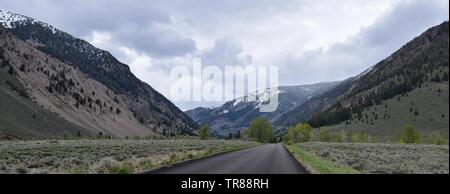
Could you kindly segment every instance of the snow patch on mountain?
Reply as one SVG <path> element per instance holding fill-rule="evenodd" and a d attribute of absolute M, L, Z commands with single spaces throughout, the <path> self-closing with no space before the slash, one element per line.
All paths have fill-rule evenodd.
<path fill-rule="evenodd" d="M 15 27 L 16 25 L 20 24 L 24 24 L 28 23 L 35 24 L 37 23 L 40 24 L 46 28 L 50 29 L 53 33 L 57 33 L 59 30 L 56 28 L 46 23 L 41 22 L 29 17 L 14 13 L 0 9 L 0 21 L 1 25 L 5 27 L 10 29 Z"/>
<path fill-rule="evenodd" d="M 284 93 L 287 91 L 284 91 L 276 89 L 268 89 L 262 92 L 254 92 L 246 96 L 235 99 L 233 105 L 234 107 L 238 105 L 242 102 L 246 102 L 244 103 L 251 102 L 255 102 L 262 103 L 267 102 L 271 99 L 270 98 L 278 94 Z"/>

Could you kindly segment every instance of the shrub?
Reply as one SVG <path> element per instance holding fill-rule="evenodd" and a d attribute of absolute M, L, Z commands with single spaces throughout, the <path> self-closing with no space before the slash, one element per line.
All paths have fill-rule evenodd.
<path fill-rule="evenodd" d="M 436 131 L 436 132 L 431 133 L 429 137 L 428 138 L 427 143 L 430 144 L 440 145 L 444 145 L 448 144 L 447 140 L 440 134 L 442 133 L 440 133 Z"/>
<path fill-rule="evenodd" d="M 321 142 L 330 142 L 331 140 L 331 136 L 329 130 L 325 128 L 320 128 L 320 129 L 317 135 L 317 140 Z"/>
<path fill-rule="evenodd" d="M 6 82 L 5 80 L 5 82 L 11 89 L 15 91 L 21 96 L 25 98 L 30 98 L 30 97 L 26 91 L 23 87 L 23 86 L 20 85 L 20 83 L 15 83 L 7 80 Z"/>
<path fill-rule="evenodd" d="M 101 160 L 100 161 L 97 168 L 95 169 L 96 173 L 105 174 L 129 174 L 134 173 L 134 169 L 132 164 L 130 162 L 126 162 L 122 163 L 115 160 L 111 158 L 105 158 Z"/>
<path fill-rule="evenodd" d="M 403 131 L 399 132 L 397 135 L 397 141 L 400 143 L 411 144 L 415 144 L 420 143 L 421 135 L 414 127 L 408 125 L 406 126 L 405 126 Z"/>
<path fill-rule="evenodd" d="M 27 174 L 28 172 L 28 170 L 24 167 L 18 167 L 17 169 L 16 167 L 16 172 L 19 174 Z"/>
<path fill-rule="evenodd" d="M 8 60 L 3 60 L 1 64 L 0 63 L 0 68 L 2 68 L 10 65 Z"/>
<path fill-rule="evenodd" d="M 333 142 L 337 142 L 342 143 L 344 140 L 344 136 L 342 132 L 337 132 L 332 134 L 332 138 Z"/>
<path fill-rule="evenodd" d="M 288 134 L 285 134 L 283 137 L 283 143 L 287 145 L 291 145 L 293 143 L 290 139 Z"/>
<path fill-rule="evenodd" d="M 249 137 L 253 139 L 255 141 L 263 143 L 268 143 L 273 141 L 273 131 L 272 126 L 266 118 L 261 117 L 255 119 L 251 121 L 250 126 L 248 129 Z"/>
<path fill-rule="evenodd" d="M 68 134 L 64 132 L 63 136 L 64 140 L 68 140 L 70 138 L 69 134 Z"/>
<path fill-rule="evenodd" d="M 355 143 L 368 143 L 370 138 L 369 139 L 369 135 L 364 133 L 352 133 L 350 137 L 350 142 Z"/>
<path fill-rule="evenodd" d="M 119 103 L 119 99 L 116 95 L 114 98 L 114 102 Z"/>
<path fill-rule="evenodd" d="M 176 161 L 178 157 L 177 156 L 176 154 L 171 154 L 169 160 L 171 161 L 168 163 L 172 163 Z"/>
<path fill-rule="evenodd" d="M 141 168 L 145 170 L 149 170 L 154 168 L 155 166 L 151 160 L 147 159 L 140 162 L 140 164 Z"/>
<path fill-rule="evenodd" d="M 296 143 L 304 142 L 308 142 L 311 140 L 312 132 L 312 127 L 308 124 L 299 124 L 294 127 L 289 128 L 288 131 L 287 135 L 285 136 L 284 141 L 289 144 Z"/>
<path fill-rule="evenodd" d="M 25 69 L 25 65 L 22 64 L 19 69 L 19 70 L 23 72 L 27 69 Z"/>
<path fill-rule="evenodd" d="M 209 131 L 209 126 L 206 124 L 204 125 L 199 129 L 198 134 L 199 132 L 199 137 L 201 140 L 205 140 L 209 138 L 210 130 Z"/>

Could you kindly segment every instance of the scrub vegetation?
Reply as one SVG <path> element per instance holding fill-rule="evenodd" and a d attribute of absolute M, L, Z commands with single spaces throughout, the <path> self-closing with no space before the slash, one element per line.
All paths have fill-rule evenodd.
<path fill-rule="evenodd" d="M 61 173 L 90 174 L 88 173 L 124 174 L 135 173 L 147 170 L 152 170 L 167 165 L 187 160 L 194 159 L 214 154 L 243 148 L 256 145 L 258 143 L 242 141 L 235 141 L 209 140 L 199 141 L 195 139 L 188 139 L 184 140 L 59 140 L 37 141 L 10 141 L 0 142 L 0 174 L 10 173 L 14 174 L 19 173 Z"/>

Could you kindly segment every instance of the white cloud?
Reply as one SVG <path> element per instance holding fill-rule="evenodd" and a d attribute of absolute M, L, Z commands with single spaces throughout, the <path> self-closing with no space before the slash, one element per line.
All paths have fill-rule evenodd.
<path fill-rule="evenodd" d="M 127 0 L 98 0 L 94 1 L 72 0 L 34 0 L 20 1 L 0 0 L 2 8 L 40 19 L 79 37 L 84 37 L 96 46 L 109 51 L 120 60 L 130 65 L 131 69 L 137 76 L 165 95 L 169 96 L 169 87 L 172 81 L 167 79 L 171 68 L 178 65 L 190 66 L 194 57 L 202 57 L 205 64 L 224 65 L 280 65 L 280 83 L 291 85 L 343 79 L 357 74 L 382 59 L 425 30 L 448 19 L 448 0 L 377 0 L 371 1 L 349 0 L 344 1 L 332 0 L 325 1 L 307 0 L 224 0 L 220 1 L 200 0 L 195 1 L 175 0 L 157 0 L 149 1 Z M 191 108 L 203 104 L 199 103 L 177 103 L 182 109 Z"/>
<path fill-rule="evenodd" d="M 345 40 L 333 43 L 326 47 L 321 47 L 307 51 L 299 55 L 279 55 L 275 61 L 281 62 L 284 67 L 280 69 L 282 73 L 287 79 L 281 81 L 285 84 L 298 84 L 299 79 L 295 77 L 301 77 L 301 82 L 306 83 L 312 83 L 322 81 L 330 81 L 348 78 L 356 75 L 387 57 L 408 42 L 432 26 L 437 25 L 448 19 L 448 1 L 432 0 L 428 1 L 412 0 L 395 2 L 389 10 L 382 15 L 371 25 L 363 27 L 355 34 L 348 36 Z"/>
<path fill-rule="evenodd" d="M 122 47 L 118 49 L 123 52 L 125 56 L 124 61 L 126 63 L 130 66 L 131 71 L 138 77 L 145 77 L 145 75 L 148 69 L 151 70 L 152 64 L 152 59 L 148 56 L 144 54 L 138 54 L 136 51 L 126 47 Z"/>
<path fill-rule="evenodd" d="M 92 44 L 97 46 L 98 47 L 102 47 L 103 44 L 107 43 L 111 40 L 111 36 L 110 34 L 105 32 L 101 32 L 93 31 L 92 34 L 92 36 L 88 38 L 88 41 Z"/>

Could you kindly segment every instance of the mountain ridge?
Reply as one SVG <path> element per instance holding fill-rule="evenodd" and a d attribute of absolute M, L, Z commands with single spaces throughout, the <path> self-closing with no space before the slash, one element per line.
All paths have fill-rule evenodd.
<path fill-rule="evenodd" d="M 269 90 L 262 92 L 253 92 L 243 97 L 234 99 L 225 103 L 220 106 L 205 108 L 199 107 L 195 109 L 186 111 L 188 115 L 200 124 L 209 124 L 216 135 L 227 137 L 229 133 L 236 133 L 249 125 L 251 120 L 258 117 L 264 117 L 268 118 L 270 122 L 274 122 L 284 113 L 299 105 L 313 97 L 332 88 L 340 82 L 326 82 L 322 83 L 294 86 L 279 86 L 275 92 L 278 96 L 279 103 L 276 111 L 269 113 L 262 113 L 258 110 L 261 105 L 269 102 L 269 98 L 276 94 Z"/>
<path fill-rule="evenodd" d="M 108 52 L 97 48 L 86 42 L 43 22 L 37 21 L 32 18 L 9 12 L 0 11 L 0 23 L 15 35 L 39 50 L 84 73 L 91 78 L 100 82 L 109 88 L 121 98 L 128 108 L 141 123 L 147 127 L 152 128 L 159 128 L 155 131 L 166 135 L 187 134 L 194 134 L 194 130 L 199 126 L 165 97 L 148 85 L 140 80 L 132 74 L 129 67 L 119 61 Z"/>
<path fill-rule="evenodd" d="M 382 104 L 386 101 L 395 97 L 402 99 L 404 95 L 424 87 L 432 90 L 432 87 L 438 87 L 434 83 L 443 83 L 441 90 L 445 91 L 445 87 L 448 87 L 448 73 L 449 25 L 447 20 L 441 24 L 430 28 L 400 48 L 391 55 L 357 76 L 348 79 L 327 93 L 321 95 L 300 106 L 288 113 L 281 119 L 276 122 L 276 124 L 286 126 L 291 126 L 298 123 L 307 122 L 316 127 L 330 126 L 346 122 L 349 126 L 352 121 L 360 120 L 358 122 L 364 121 L 370 125 L 376 125 L 375 119 L 384 118 L 380 115 L 375 115 L 367 121 L 367 119 L 361 118 L 367 113 L 367 109 L 376 105 Z M 418 125 L 413 118 L 412 119 L 402 120 L 403 124 Z M 409 99 L 416 104 L 422 104 L 425 102 L 418 102 L 413 99 Z M 448 117 L 448 109 L 441 114 Z M 433 122 L 421 120 L 431 126 Z M 405 114 L 411 112 L 408 110 L 404 110 Z M 445 123 L 438 124 L 445 127 Z M 446 127 L 448 135 L 448 121 Z M 370 114 L 375 114 L 373 109 Z M 421 124 L 421 129 L 426 124 Z M 448 108 L 448 99 L 446 102 Z M 394 128 L 401 128 L 397 126 Z"/>
<path fill-rule="evenodd" d="M 1 81 L 10 87 L 19 94 L 15 96 L 6 90 L 3 91 L 16 99 L 19 104 L 27 104 L 22 101 L 32 101 L 33 104 L 28 107 L 38 105 L 46 112 L 50 112 L 63 119 L 87 129 L 90 133 L 84 133 L 79 135 L 102 134 L 114 137 L 137 136 L 145 136 L 153 134 L 151 130 L 141 125 L 137 119 L 133 117 L 133 113 L 128 110 L 126 105 L 119 101 L 119 96 L 102 84 L 97 81 L 90 78 L 85 74 L 66 64 L 49 56 L 16 37 L 4 28 L 0 26 L 1 64 L 1 68 L 4 72 Z M 39 117 L 39 111 L 34 110 L 33 117 L 29 122 L 38 122 L 42 119 L 48 121 L 47 117 Z M 19 131 L 11 131 L 30 137 L 29 133 L 24 134 Z M 6 107 L 10 105 L 2 105 L 2 108 Z M 74 131 L 71 131 L 71 135 L 74 135 Z M 62 135 L 56 131 L 55 134 Z M 38 134 L 36 136 L 40 137 L 42 135 Z M 76 133 L 86 130 L 80 130 Z M 49 137 L 54 136 L 51 133 Z"/>

